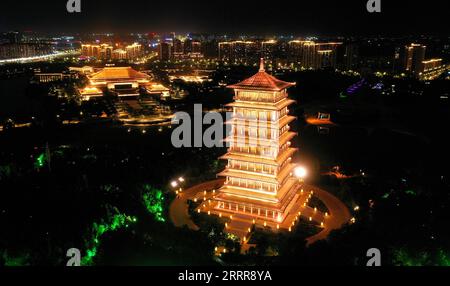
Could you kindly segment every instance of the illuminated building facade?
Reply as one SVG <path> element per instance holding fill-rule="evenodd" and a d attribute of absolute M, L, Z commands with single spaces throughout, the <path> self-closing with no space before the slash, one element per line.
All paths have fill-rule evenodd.
<path fill-rule="evenodd" d="M 291 61 L 300 65 L 306 69 L 317 69 L 330 67 L 335 69 L 336 65 L 337 48 L 343 44 L 339 42 L 329 42 L 317 43 L 313 41 L 294 40 L 294 41 L 289 42 L 290 50 L 290 59 Z"/>
<path fill-rule="evenodd" d="M 34 75 L 38 82 L 43 83 L 47 83 L 57 81 L 62 81 L 65 77 L 66 76 L 62 73 L 37 73 Z"/>
<path fill-rule="evenodd" d="M 82 47 L 82 56 L 89 57 L 93 57 L 98 59 L 102 59 L 106 60 L 107 59 L 111 59 L 113 50 L 113 46 L 106 44 L 83 44 Z"/>
<path fill-rule="evenodd" d="M 0 44 L 0 59 L 5 59 L 26 58 L 47 55 L 52 54 L 52 46 L 48 44 L 24 43 L 14 43 L 10 44 Z"/>
<path fill-rule="evenodd" d="M 159 59 L 162 61 L 178 60 L 189 59 L 194 59 L 203 58 L 201 42 L 197 41 L 193 41 L 192 39 L 188 38 L 181 38 L 173 36 L 171 39 L 167 39 L 159 44 Z"/>
<path fill-rule="evenodd" d="M 119 96 L 134 96 L 139 95 L 138 90 L 140 86 L 144 86 L 150 83 L 150 78 L 147 74 L 141 73 L 135 70 L 130 67 L 107 67 L 99 71 L 88 76 L 90 83 L 92 87 L 102 88 L 106 87 L 109 91 L 117 92 Z"/>
<path fill-rule="evenodd" d="M 438 58 L 433 58 L 435 59 L 429 59 L 422 62 L 423 68 L 417 77 L 421 80 L 431 80 L 435 79 L 441 75 L 448 69 L 447 65 L 446 65 L 442 63 L 442 59 Z"/>
<path fill-rule="evenodd" d="M 91 84 L 79 91 L 85 101 L 94 97 L 103 95 L 103 90 L 107 90 L 116 93 L 119 97 L 132 96 L 139 96 L 141 87 L 149 94 L 158 94 L 162 97 L 169 97 L 169 89 L 157 83 L 151 81 L 150 76 L 144 73 L 139 72 L 129 67 L 107 67 L 99 71 L 88 75 L 87 76 Z"/>
<path fill-rule="evenodd" d="M 406 47 L 405 45 L 403 61 L 404 65 L 404 70 L 414 77 L 420 80 L 432 80 L 438 77 L 447 70 L 447 65 L 442 63 L 442 59 L 436 58 L 430 59 L 426 59 L 426 46 L 419 44 L 412 43 Z"/>
<path fill-rule="evenodd" d="M 159 60 L 163 61 L 167 61 L 171 60 L 172 56 L 172 44 L 167 42 L 161 42 L 159 46 Z"/>
<path fill-rule="evenodd" d="M 93 98 L 103 96 L 103 91 L 96 87 L 89 86 L 78 90 L 81 97 L 81 100 L 86 101 L 88 101 Z"/>
<path fill-rule="evenodd" d="M 116 48 L 111 45 L 107 44 L 83 44 L 81 50 L 82 48 L 82 56 L 91 57 L 102 60 L 133 60 L 142 57 L 143 53 L 143 50 L 141 45 L 137 43 L 134 43 L 130 45 L 126 45 L 122 47 L 120 45 L 116 45 Z"/>
<path fill-rule="evenodd" d="M 218 175 L 226 178 L 225 182 L 215 199 L 215 212 L 223 213 L 240 214 L 251 218 L 278 223 L 282 223 L 297 200 L 297 180 L 292 176 L 294 165 L 290 162 L 297 149 L 291 147 L 291 141 L 297 134 L 290 131 L 289 124 L 296 118 L 289 115 L 288 107 L 295 101 L 288 99 L 287 89 L 295 84 L 276 79 L 265 72 L 262 59 L 259 72 L 253 76 L 237 84 L 230 86 L 235 92 L 235 101 L 229 105 L 233 110 L 233 119 L 227 123 L 232 125 L 231 135 L 226 140 L 229 144 L 228 153 L 220 158 L 228 161 L 226 169 Z"/>
<path fill-rule="evenodd" d="M 405 47 L 405 70 L 415 75 L 419 75 L 423 69 L 423 62 L 425 59 L 426 46 L 421 45 L 412 43 L 411 45 Z"/>
<path fill-rule="evenodd" d="M 355 70 L 358 68 L 359 52 L 359 46 L 355 43 L 347 43 L 345 46 L 344 52 L 342 55 L 341 61 L 337 61 L 340 62 L 340 69 L 345 70 Z"/>
<path fill-rule="evenodd" d="M 270 40 L 266 41 L 262 41 L 261 44 L 261 51 L 260 53 L 261 55 L 264 59 L 266 63 L 268 62 L 272 64 L 273 66 L 277 47 L 277 41 L 273 40 Z"/>
<path fill-rule="evenodd" d="M 257 42 L 251 41 L 232 41 L 228 42 L 218 42 L 219 55 L 219 59 L 223 61 L 240 62 L 244 62 L 248 61 L 250 62 L 257 61 L 261 51 L 261 47 Z"/>

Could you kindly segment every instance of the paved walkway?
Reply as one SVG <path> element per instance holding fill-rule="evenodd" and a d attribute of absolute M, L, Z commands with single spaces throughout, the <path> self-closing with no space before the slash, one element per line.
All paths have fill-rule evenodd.
<path fill-rule="evenodd" d="M 347 207 L 337 198 L 333 195 L 315 186 L 303 185 L 302 188 L 305 192 L 299 194 L 297 201 L 287 218 L 279 228 L 288 229 L 293 222 L 295 223 L 295 219 L 299 212 L 304 219 L 311 219 L 319 224 L 323 223 L 323 227 L 322 231 L 306 239 L 308 245 L 326 238 L 332 230 L 338 229 L 351 220 L 351 214 Z M 193 230 L 198 230 L 199 228 L 192 220 L 188 212 L 188 200 L 192 200 L 196 198 L 199 202 L 206 198 L 206 200 L 210 199 L 214 194 L 210 191 L 219 189 L 223 185 L 224 179 L 220 179 L 199 184 L 187 189 L 180 194 L 171 204 L 169 210 L 171 219 L 175 226 L 180 227 L 186 225 Z M 239 214 L 233 216 L 233 221 L 228 224 L 229 232 L 237 235 L 242 238 L 249 234 L 247 230 L 252 224 L 251 219 L 243 215 Z M 313 195 L 322 201 L 328 210 L 328 216 L 319 211 L 303 205 L 312 190 Z M 262 224 L 263 222 L 257 220 L 256 224 Z M 269 225 L 274 228 L 277 225 Z M 207 206 L 206 210 L 210 209 Z M 274 224 L 269 222 L 268 224 Z"/>
<path fill-rule="evenodd" d="M 210 191 L 214 189 L 219 189 L 223 185 L 224 179 L 218 179 L 220 180 L 209 181 L 192 187 L 185 190 L 181 193 L 178 196 L 171 204 L 169 208 L 169 215 L 171 220 L 177 228 L 186 225 L 193 230 L 198 230 L 199 228 L 192 220 L 188 212 L 188 205 L 187 201 L 194 198 L 196 195 L 205 191 Z"/>
<path fill-rule="evenodd" d="M 312 190 L 315 196 L 321 200 L 325 205 L 329 211 L 329 216 L 324 218 L 324 223 L 325 227 L 321 232 L 308 238 L 307 239 L 307 245 L 311 244 L 316 241 L 324 239 L 328 236 L 331 231 L 340 228 L 351 220 L 351 215 L 349 210 L 346 205 L 332 194 L 321 189 L 313 186 L 307 186 L 308 190 Z"/>

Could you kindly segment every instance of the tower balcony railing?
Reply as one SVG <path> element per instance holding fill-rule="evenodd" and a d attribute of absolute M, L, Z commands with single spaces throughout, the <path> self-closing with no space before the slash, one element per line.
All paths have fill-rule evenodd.
<path fill-rule="evenodd" d="M 269 97 L 253 96 L 237 95 L 233 97 L 233 100 L 238 101 L 258 102 L 263 103 L 276 103 L 288 97 L 288 95 L 286 94 L 280 94 L 280 95 L 273 97 L 274 96 Z"/>

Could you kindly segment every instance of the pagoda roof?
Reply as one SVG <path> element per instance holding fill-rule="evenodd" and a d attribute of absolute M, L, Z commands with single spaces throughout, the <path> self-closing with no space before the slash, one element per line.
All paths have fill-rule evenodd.
<path fill-rule="evenodd" d="M 95 81 L 114 80 L 132 79 L 136 80 L 140 80 L 149 79 L 150 77 L 146 74 L 137 71 L 130 67 L 106 67 L 101 70 L 93 74 L 89 77 L 90 79 Z"/>
<path fill-rule="evenodd" d="M 267 73 L 264 68 L 264 62 L 261 58 L 260 70 L 256 74 L 249 78 L 243 81 L 233 85 L 228 86 L 229 88 L 238 89 L 258 90 L 267 91 L 280 91 L 287 88 L 295 85 L 295 83 L 286 82 L 278 79 Z"/>
<path fill-rule="evenodd" d="M 221 157 L 219 158 L 226 160 L 230 159 L 232 160 L 248 162 L 266 164 L 270 165 L 274 165 L 276 166 L 281 164 L 294 154 L 297 150 L 296 148 L 288 148 L 284 150 L 286 151 L 281 152 L 276 159 L 270 159 L 257 155 L 253 155 L 245 153 L 233 152 L 229 152 Z"/>
<path fill-rule="evenodd" d="M 234 107 L 247 108 L 254 109 L 275 110 L 279 110 L 292 104 L 296 102 L 297 101 L 293 100 L 286 98 L 276 103 L 256 102 L 240 101 L 242 100 L 235 101 L 226 105 L 228 107 Z"/>
<path fill-rule="evenodd" d="M 288 204 L 289 200 L 289 194 L 292 194 L 292 191 L 295 191 L 295 186 L 297 186 L 297 181 L 295 178 L 291 178 L 278 190 L 277 194 L 273 195 L 266 194 L 258 192 L 255 192 L 255 190 L 245 188 L 226 184 L 219 190 L 219 194 L 216 196 L 215 200 L 219 201 L 235 203 L 246 204 L 251 207 L 261 207 L 276 208 L 273 210 L 280 211 L 284 211 Z"/>

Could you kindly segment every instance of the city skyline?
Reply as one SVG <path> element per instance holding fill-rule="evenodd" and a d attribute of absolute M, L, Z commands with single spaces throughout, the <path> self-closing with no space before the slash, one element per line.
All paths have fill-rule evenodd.
<path fill-rule="evenodd" d="M 241 3 L 234 0 L 229 1 L 225 4 L 200 1 L 189 3 L 175 0 L 169 5 L 164 2 L 151 2 L 139 0 L 131 0 L 126 3 L 106 1 L 82 1 L 82 13 L 67 13 L 64 1 L 50 1 L 29 2 L 25 6 L 12 0 L 3 5 L 9 11 L 0 18 L 0 31 L 17 30 L 30 30 L 42 33 L 84 33 L 91 32 L 100 33 L 111 32 L 122 33 L 134 31 L 141 32 L 155 31 L 161 33 L 173 31 L 186 32 L 190 31 L 204 33 L 254 34 L 267 36 L 272 34 L 301 35 L 371 35 L 384 34 L 388 35 L 421 34 L 444 34 L 448 33 L 444 4 L 434 1 L 425 7 L 414 5 L 405 1 L 397 1 L 390 3 L 382 1 L 382 13 L 368 13 L 366 9 L 366 1 L 356 1 L 317 3 L 308 2 L 299 4 L 287 3 L 283 5 L 260 5 L 254 2 Z M 270 27 L 260 24 L 265 21 L 271 21 Z M 420 15 L 420 21 L 415 21 L 412 15 Z"/>

